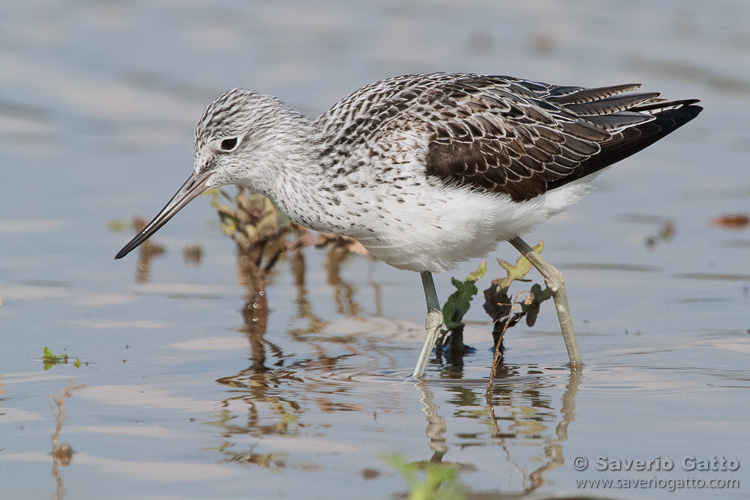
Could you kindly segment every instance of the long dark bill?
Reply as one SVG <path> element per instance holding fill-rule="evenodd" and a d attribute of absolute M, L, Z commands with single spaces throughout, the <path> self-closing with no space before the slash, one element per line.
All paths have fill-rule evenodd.
<path fill-rule="evenodd" d="M 198 176 L 193 173 L 167 204 L 142 231 L 141 231 L 126 245 L 121 249 L 115 257 L 115 259 L 119 259 L 125 256 L 141 244 L 172 218 L 175 214 L 192 200 L 207 190 L 205 185 L 212 174 L 209 173 Z"/>

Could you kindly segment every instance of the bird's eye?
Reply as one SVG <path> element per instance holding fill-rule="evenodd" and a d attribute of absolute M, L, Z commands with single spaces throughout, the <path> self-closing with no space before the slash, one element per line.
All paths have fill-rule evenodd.
<path fill-rule="evenodd" d="M 231 138 L 227 138 L 223 139 L 220 143 L 220 149 L 226 152 L 234 150 L 238 144 L 238 137 L 233 137 Z"/>

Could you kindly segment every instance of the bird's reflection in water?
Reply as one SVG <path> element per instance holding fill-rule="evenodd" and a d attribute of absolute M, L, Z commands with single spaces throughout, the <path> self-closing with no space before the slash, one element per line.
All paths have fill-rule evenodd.
<path fill-rule="evenodd" d="M 455 378 L 445 385 L 445 379 L 434 381 L 419 380 L 414 383 L 427 423 L 426 432 L 427 446 L 432 454 L 429 463 L 439 462 L 453 467 L 458 471 L 470 472 L 476 468 L 471 464 L 451 462 L 444 459 L 450 456 L 447 436 L 451 435 L 449 431 L 449 422 L 440 413 L 432 389 L 444 389 L 455 394 L 455 398 L 450 400 L 454 408 L 485 407 L 474 412 L 471 418 L 478 418 L 486 422 L 492 430 L 491 439 L 484 444 L 498 447 L 504 460 L 519 471 L 523 478 L 523 493 L 528 494 L 544 486 L 545 473 L 564 465 L 563 443 L 568 439 L 568 428 L 575 418 L 575 397 L 581 382 L 580 371 L 571 369 L 562 397 L 559 411 L 555 412 L 553 402 L 549 400 L 549 376 L 554 374 L 547 371 L 527 369 L 525 374 L 517 367 L 498 365 L 496 375 L 496 382 L 484 405 L 480 403 L 480 389 L 484 381 L 465 380 L 463 384 Z M 529 439 L 538 442 L 541 465 L 529 473 L 522 464 L 523 457 L 514 457 L 514 447 L 522 440 L 527 452 Z M 554 436 L 543 437 L 554 421 Z M 516 412 L 515 408 L 529 408 L 522 412 Z"/>

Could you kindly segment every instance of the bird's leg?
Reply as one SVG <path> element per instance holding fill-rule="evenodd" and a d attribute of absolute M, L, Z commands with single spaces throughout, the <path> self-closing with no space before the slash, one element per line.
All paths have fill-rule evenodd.
<path fill-rule="evenodd" d="M 547 286 L 551 290 L 569 358 L 571 368 L 577 368 L 581 366 L 582 362 L 570 313 L 562 273 L 542 258 L 543 257 L 518 236 L 508 241 L 540 272 Z"/>
<path fill-rule="evenodd" d="M 431 272 L 423 271 L 421 275 L 427 306 L 427 315 L 425 324 L 426 334 L 424 342 L 415 368 L 412 377 L 421 379 L 424 375 L 428 361 L 437 340 L 440 329 L 443 323 L 443 315 L 439 303 Z"/>

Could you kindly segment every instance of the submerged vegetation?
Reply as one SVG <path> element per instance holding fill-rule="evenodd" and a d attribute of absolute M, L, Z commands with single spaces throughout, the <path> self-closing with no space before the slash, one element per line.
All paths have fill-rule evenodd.
<path fill-rule="evenodd" d="M 437 500 L 441 499 L 460 500 L 466 497 L 466 488 L 461 482 L 458 476 L 458 467 L 452 464 L 439 462 L 405 462 L 400 455 L 395 454 L 385 457 L 385 461 L 399 472 L 409 485 L 410 491 L 408 496 L 409 500 Z"/>
<path fill-rule="evenodd" d="M 66 353 L 59 355 L 54 355 L 49 347 L 44 347 L 42 360 L 44 365 L 44 370 L 49 370 L 52 366 L 68 364 L 70 362 L 75 368 L 79 368 L 82 364 L 88 366 L 88 362 L 82 362 L 77 358 L 72 358 Z"/>
<path fill-rule="evenodd" d="M 65 496 L 65 490 L 62 477 L 59 469 L 59 465 L 66 466 L 70 465 L 74 452 L 72 446 L 68 443 L 60 442 L 61 433 L 66 417 L 65 401 L 71 397 L 73 391 L 84 388 L 86 384 L 77 384 L 72 380 L 68 380 L 60 395 L 50 394 L 50 410 L 56 422 L 55 430 L 51 437 L 52 443 L 52 475 L 56 480 L 56 490 L 53 498 L 57 500 L 62 500 Z"/>
<path fill-rule="evenodd" d="M 495 354 L 493 366 L 497 366 L 504 352 L 503 337 L 508 328 L 515 326 L 524 316 L 528 327 L 532 327 L 535 323 L 541 304 L 552 296 L 550 289 L 535 283 L 528 289 L 517 293 L 514 300 L 510 298 L 509 289 L 513 281 L 528 282 L 526 276 L 533 266 L 525 257 L 520 256 L 514 265 L 497 258 L 498 263 L 506 272 L 506 277 L 493 280 L 488 288 L 483 293 L 485 300 L 483 308 L 493 321 L 493 339 L 495 347 Z M 438 355 L 445 351 L 450 363 L 460 363 L 460 358 L 467 350 L 463 343 L 464 316 L 468 311 L 474 297 L 479 291 L 475 283 L 487 273 L 486 261 L 482 261 L 477 270 L 468 275 L 463 282 L 455 278 L 450 279 L 456 290 L 447 300 L 443 308 L 444 324 L 446 328 L 438 344 Z M 541 254 L 544 243 L 540 241 L 533 249 Z"/>

